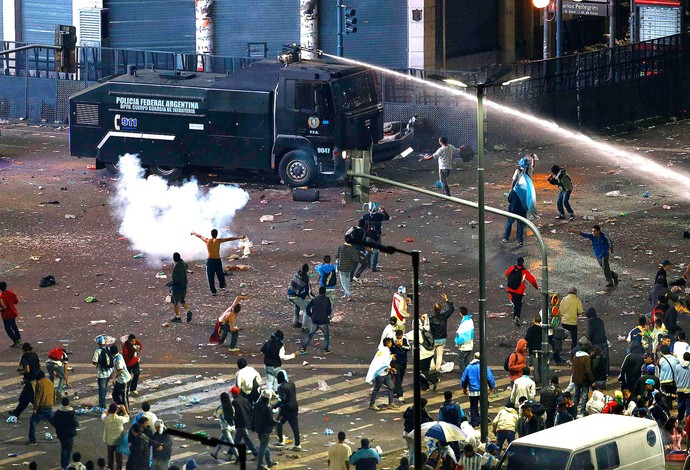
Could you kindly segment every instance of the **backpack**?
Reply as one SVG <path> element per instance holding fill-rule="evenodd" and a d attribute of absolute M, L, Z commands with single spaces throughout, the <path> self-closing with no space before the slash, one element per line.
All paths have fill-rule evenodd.
<path fill-rule="evenodd" d="M 460 417 L 459 412 L 456 406 L 456 402 L 452 402 L 448 405 L 443 405 L 443 421 L 457 426 L 459 425 Z"/>
<path fill-rule="evenodd" d="M 517 354 L 516 352 L 512 352 L 506 357 L 503 368 L 504 368 L 504 370 L 509 372 L 510 371 L 509 366 L 510 357 L 513 355 L 516 355 L 516 361 L 517 359 Z"/>
<path fill-rule="evenodd" d="M 516 265 L 512 271 L 508 274 L 507 279 L 507 287 L 511 289 L 518 290 L 523 281 L 523 272 L 524 268 Z"/>
<path fill-rule="evenodd" d="M 434 348 L 434 341 L 433 336 L 431 332 L 426 330 L 422 330 L 421 332 L 422 336 L 422 342 L 421 344 L 424 349 L 429 350 L 433 350 Z"/>
<path fill-rule="evenodd" d="M 324 285 L 327 287 L 335 287 L 337 282 L 336 271 L 334 270 L 324 276 Z"/>
<path fill-rule="evenodd" d="M 98 367 L 103 370 L 111 369 L 113 366 L 113 359 L 108 348 L 101 348 L 98 358 Z"/>
<path fill-rule="evenodd" d="M 48 356 L 48 358 L 53 360 L 60 361 L 62 360 L 65 353 L 61 348 L 57 347 L 49 351 Z"/>
<path fill-rule="evenodd" d="M 53 275 L 49 275 L 44 277 L 39 281 L 39 286 L 43 288 L 55 285 L 56 284 L 56 280 L 54 276 Z"/>

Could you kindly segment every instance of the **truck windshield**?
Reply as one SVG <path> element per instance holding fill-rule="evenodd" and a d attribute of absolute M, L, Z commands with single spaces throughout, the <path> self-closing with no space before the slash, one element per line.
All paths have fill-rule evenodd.
<path fill-rule="evenodd" d="M 561 470 L 565 468 L 569 457 L 569 452 L 562 450 L 543 448 L 519 445 L 510 445 L 503 458 L 499 467 L 502 470 L 521 470 L 528 469 L 551 470 Z"/>
<path fill-rule="evenodd" d="M 375 104 L 377 100 L 374 85 L 370 73 L 364 72 L 341 79 L 333 82 L 333 88 L 335 104 L 339 111 L 350 112 L 371 106 Z"/>

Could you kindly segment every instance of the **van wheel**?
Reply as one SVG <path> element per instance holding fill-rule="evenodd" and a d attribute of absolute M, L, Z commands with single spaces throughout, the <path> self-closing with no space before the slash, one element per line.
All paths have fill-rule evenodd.
<path fill-rule="evenodd" d="M 315 180 L 317 171 L 313 158 L 304 152 L 298 151 L 289 151 L 281 160 L 279 166 L 279 174 L 283 182 L 290 187 L 307 186 Z"/>
<path fill-rule="evenodd" d="M 117 162 L 105 162 L 105 167 L 108 173 L 115 176 L 118 176 L 120 171 L 119 166 Z"/>
<path fill-rule="evenodd" d="M 184 168 L 178 167 L 162 166 L 158 165 L 148 166 L 148 171 L 152 174 L 157 175 L 169 181 L 173 181 L 181 177 Z"/>

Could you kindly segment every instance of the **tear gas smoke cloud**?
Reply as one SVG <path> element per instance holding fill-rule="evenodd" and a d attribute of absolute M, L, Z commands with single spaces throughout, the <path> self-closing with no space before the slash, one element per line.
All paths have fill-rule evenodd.
<path fill-rule="evenodd" d="M 210 231 L 214 228 L 218 229 L 220 236 L 229 236 L 227 229 L 234 217 L 236 212 L 245 206 L 249 199 L 249 194 L 240 188 L 233 186 L 218 186 L 206 191 L 202 190 L 194 178 L 180 186 L 169 186 L 165 180 L 157 176 L 144 177 L 144 171 L 137 156 L 127 154 L 119 159 L 120 174 L 116 187 L 116 193 L 112 201 L 117 216 L 120 222 L 119 232 L 129 240 L 133 249 L 146 255 L 149 264 L 159 266 L 162 262 L 170 262 L 173 252 L 179 252 L 186 261 L 203 259 L 207 257 L 205 245 L 199 240 L 189 234 L 194 231 L 210 238 Z"/>

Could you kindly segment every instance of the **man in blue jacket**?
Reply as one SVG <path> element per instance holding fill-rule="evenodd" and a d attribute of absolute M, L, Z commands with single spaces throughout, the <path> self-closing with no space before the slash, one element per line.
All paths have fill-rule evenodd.
<path fill-rule="evenodd" d="M 380 455 L 376 450 L 369 447 L 369 440 L 365 438 L 361 440 L 361 448 L 351 455 L 349 461 L 350 464 L 355 466 L 355 470 L 376 470 L 377 465 L 380 461 Z"/>
<path fill-rule="evenodd" d="M 480 422 L 479 406 L 480 396 L 480 353 L 476 352 L 473 359 L 463 373 L 461 380 L 461 384 L 464 394 L 469 395 L 470 407 L 470 424 L 474 427 L 479 426 Z M 487 367 L 487 384 L 489 388 L 489 393 L 492 393 L 495 386 L 495 380 L 490 368 Z"/>
<path fill-rule="evenodd" d="M 601 227 L 595 224 L 592 228 L 591 234 L 589 233 L 574 231 L 574 233 L 579 233 L 581 237 L 587 238 L 591 240 L 594 255 L 604 272 L 607 282 L 606 287 L 612 287 L 618 284 L 618 275 L 610 269 L 609 262 L 609 253 L 613 253 L 613 244 L 609 238 L 601 231 Z"/>

